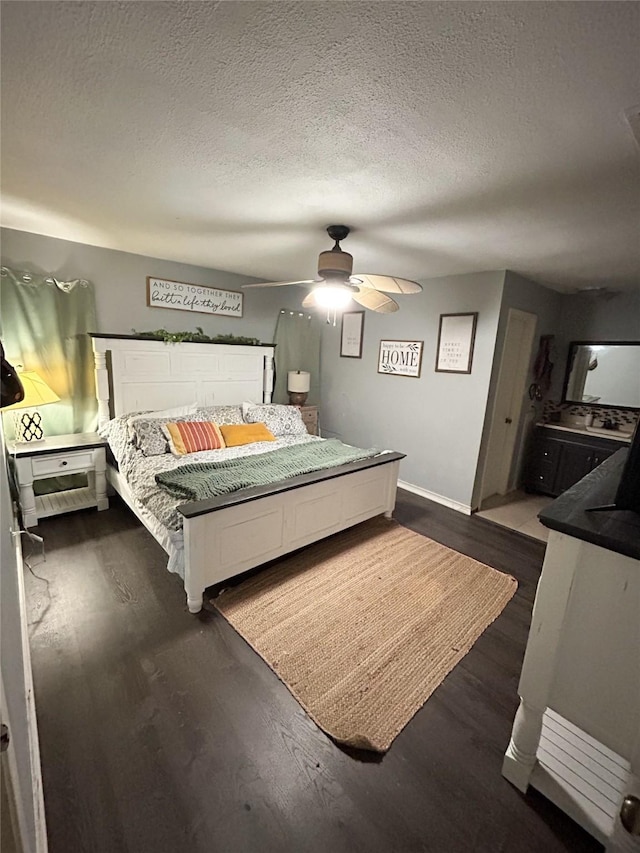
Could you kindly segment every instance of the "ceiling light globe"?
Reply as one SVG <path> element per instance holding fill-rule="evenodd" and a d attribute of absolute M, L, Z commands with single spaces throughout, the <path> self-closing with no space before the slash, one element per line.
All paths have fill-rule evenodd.
<path fill-rule="evenodd" d="M 338 285 L 325 285 L 315 289 L 314 293 L 316 305 L 324 308 L 333 309 L 338 309 L 346 307 L 351 300 L 351 290 L 346 287 Z"/>

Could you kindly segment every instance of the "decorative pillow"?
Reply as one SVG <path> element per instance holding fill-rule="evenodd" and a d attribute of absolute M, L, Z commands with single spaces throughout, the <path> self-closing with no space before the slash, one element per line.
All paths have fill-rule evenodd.
<path fill-rule="evenodd" d="M 128 447 L 131 443 L 128 431 L 128 422 L 130 414 L 111 419 L 98 429 L 98 434 L 107 440 L 116 462 L 120 465 L 123 460 Z"/>
<path fill-rule="evenodd" d="M 129 415 L 127 423 L 130 438 L 135 444 L 136 438 L 134 431 L 134 425 L 136 421 L 143 419 L 147 420 L 152 419 L 171 418 L 175 418 L 197 413 L 197 404 L 194 403 L 162 410 L 147 410 L 138 413 L 134 412 Z"/>
<path fill-rule="evenodd" d="M 134 445 L 146 456 L 160 455 L 169 452 L 168 440 L 162 430 L 162 426 L 169 422 L 196 421 L 203 422 L 209 420 L 204 414 L 197 413 L 189 414 L 179 417 L 174 416 L 162 418 L 152 417 L 155 413 L 134 420 L 128 425 L 132 432 Z"/>
<path fill-rule="evenodd" d="M 225 448 L 225 442 L 217 424 L 210 421 L 181 421 L 179 422 L 169 422 L 162 425 L 162 430 L 168 442 L 171 453 L 178 456 L 206 450 L 216 450 Z"/>
<path fill-rule="evenodd" d="M 264 423 L 274 436 L 284 436 L 307 435 L 307 430 L 298 408 L 294 406 L 282 405 L 260 405 L 256 404 L 243 407 L 245 414 L 245 421 L 249 423 Z"/>
<path fill-rule="evenodd" d="M 219 427 L 227 447 L 240 446 L 253 443 L 267 441 L 276 441 L 275 437 L 263 423 L 250 423 L 252 424 L 234 425 L 223 425 Z"/>
<path fill-rule="evenodd" d="M 219 425 L 236 424 L 241 424 L 245 423 L 240 406 L 234 406 L 230 405 L 225 406 L 198 407 L 196 411 L 200 414 L 206 415 L 207 420 L 213 421 Z"/>

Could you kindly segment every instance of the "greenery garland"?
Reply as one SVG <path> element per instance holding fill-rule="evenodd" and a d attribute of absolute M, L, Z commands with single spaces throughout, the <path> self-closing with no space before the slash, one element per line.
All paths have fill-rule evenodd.
<path fill-rule="evenodd" d="M 262 343 L 256 338 L 241 336 L 235 336 L 231 334 L 219 335 L 212 337 L 206 335 L 201 327 L 197 327 L 195 332 L 186 331 L 182 332 L 171 332 L 165 329 L 160 329 L 152 331 L 139 332 L 134 329 L 131 331 L 137 336 L 164 340 L 166 342 L 192 342 L 247 345 L 256 346 Z"/>

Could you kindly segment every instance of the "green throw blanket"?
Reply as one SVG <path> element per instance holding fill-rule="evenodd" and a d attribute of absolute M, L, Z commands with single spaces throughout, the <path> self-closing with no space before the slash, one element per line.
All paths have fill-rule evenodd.
<path fill-rule="evenodd" d="M 202 500 L 246 488 L 266 485 L 299 475 L 373 457 L 381 451 L 374 449 L 364 449 L 347 446 L 335 438 L 321 441 L 291 446 L 253 456 L 243 457 L 217 462 L 193 463 L 156 474 L 155 478 L 158 485 L 173 495 L 186 501 Z"/>

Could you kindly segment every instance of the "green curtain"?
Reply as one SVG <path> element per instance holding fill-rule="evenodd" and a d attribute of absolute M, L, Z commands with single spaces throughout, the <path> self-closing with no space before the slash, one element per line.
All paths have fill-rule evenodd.
<path fill-rule="evenodd" d="M 8 361 L 17 367 L 21 365 L 24 370 L 36 370 L 60 398 L 60 402 L 43 406 L 41 412 L 45 436 L 94 431 L 97 425 L 97 410 L 91 341 L 86 332 L 96 330 L 95 298 L 93 285 L 86 280 L 60 281 L 53 277 L 2 267 L 0 271 L 0 332 Z M 8 412 L 4 422 L 7 433 L 13 434 L 13 420 Z"/>
<path fill-rule="evenodd" d="M 295 370 L 309 371 L 310 375 L 310 390 L 308 404 L 318 404 L 320 397 L 320 349 L 322 322 L 317 316 L 301 312 L 282 309 L 279 313 L 274 337 L 276 377 L 273 399 L 275 403 L 288 403 L 287 384 L 287 372 Z"/>

